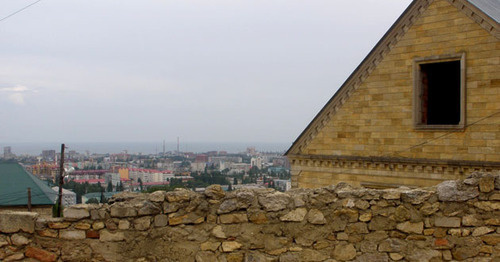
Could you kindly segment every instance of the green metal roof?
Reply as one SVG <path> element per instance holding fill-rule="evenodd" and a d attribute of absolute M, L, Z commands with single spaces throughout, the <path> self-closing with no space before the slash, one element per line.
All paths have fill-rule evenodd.
<path fill-rule="evenodd" d="M 82 195 L 87 199 L 95 198 L 99 200 L 100 200 L 101 194 L 100 192 L 91 192 L 93 193 L 89 193 Z M 105 197 L 109 199 L 110 198 L 114 195 L 122 192 L 103 192 L 104 196 Z"/>
<path fill-rule="evenodd" d="M 57 197 L 57 192 L 53 190 L 47 185 L 45 183 L 28 172 L 19 164 L 14 162 L 0 162 L 0 206 L 26 206 L 28 201 L 27 188 L 31 188 L 31 193 L 32 199 L 31 201 L 32 205 L 53 205 Z"/>

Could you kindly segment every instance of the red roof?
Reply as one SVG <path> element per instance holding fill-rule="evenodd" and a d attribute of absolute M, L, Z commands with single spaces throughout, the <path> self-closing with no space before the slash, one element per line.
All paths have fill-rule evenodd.
<path fill-rule="evenodd" d="M 167 181 L 164 182 L 149 182 L 143 183 L 143 186 L 161 185 L 168 185 L 171 183 Z M 132 183 L 133 186 L 138 186 L 141 184 L 139 183 Z"/>
<path fill-rule="evenodd" d="M 100 182 L 101 184 L 105 182 L 105 180 L 103 179 L 76 179 L 71 181 L 82 184 L 88 182 L 90 184 L 96 184 Z"/>
<path fill-rule="evenodd" d="M 146 173 L 172 173 L 172 171 L 168 170 L 164 170 L 162 171 L 153 169 L 149 169 L 133 168 L 129 168 L 129 171 L 143 172 Z"/>

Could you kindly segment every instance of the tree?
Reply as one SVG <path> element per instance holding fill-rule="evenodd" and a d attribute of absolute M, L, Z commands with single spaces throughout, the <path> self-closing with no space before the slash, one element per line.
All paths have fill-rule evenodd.
<path fill-rule="evenodd" d="M 124 190 L 124 187 L 122 181 L 120 181 L 117 185 L 117 189 L 115 190 L 120 192 Z"/>
<path fill-rule="evenodd" d="M 141 179 L 142 178 L 138 178 L 138 180 L 140 187 L 140 191 L 144 190 L 143 189 L 143 183 Z"/>
<path fill-rule="evenodd" d="M 107 203 L 107 200 L 104 195 L 104 190 L 105 189 L 101 188 L 100 203 Z"/>
<path fill-rule="evenodd" d="M 230 183 L 228 186 L 228 191 L 232 191 L 233 189 L 232 190 L 232 186 Z"/>
<path fill-rule="evenodd" d="M 111 181 L 109 181 L 106 189 L 107 192 L 112 192 L 113 190 L 113 186 Z"/>
<path fill-rule="evenodd" d="M 239 184 L 238 183 L 237 177 L 234 177 L 233 184 L 235 185 Z"/>

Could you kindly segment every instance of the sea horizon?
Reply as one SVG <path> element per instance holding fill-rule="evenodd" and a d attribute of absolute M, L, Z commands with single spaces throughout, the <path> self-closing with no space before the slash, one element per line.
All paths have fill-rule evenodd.
<path fill-rule="evenodd" d="M 163 152 L 163 142 L 69 142 L 65 144 L 67 151 L 75 151 L 79 153 L 86 153 L 86 152 L 102 154 L 108 153 L 112 154 L 121 153 L 125 151 L 132 154 L 142 153 L 143 154 L 157 154 Z M 255 147 L 256 151 L 261 152 L 284 152 L 290 147 L 292 143 L 278 142 L 274 143 L 266 142 L 181 142 L 179 144 L 179 150 L 182 152 L 188 152 L 201 153 L 211 151 L 226 151 L 229 153 L 236 153 L 245 152 L 248 147 Z M 10 146 L 13 154 L 20 155 L 40 155 L 43 150 L 53 150 L 60 152 L 61 143 L 55 142 L 0 142 L 1 154 L 3 154 L 3 148 Z M 177 142 L 165 142 L 165 152 L 173 151 L 177 151 Z"/>

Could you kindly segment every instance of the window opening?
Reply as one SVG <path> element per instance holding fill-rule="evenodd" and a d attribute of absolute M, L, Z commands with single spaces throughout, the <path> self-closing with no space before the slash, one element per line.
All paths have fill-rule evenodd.
<path fill-rule="evenodd" d="M 429 125 L 459 125 L 461 118 L 461 78 L 460 61 L 443 62 L 420 64 L 421 88 L 421 97 L 420 101 L 421 115 L 420 124 Z"/>

